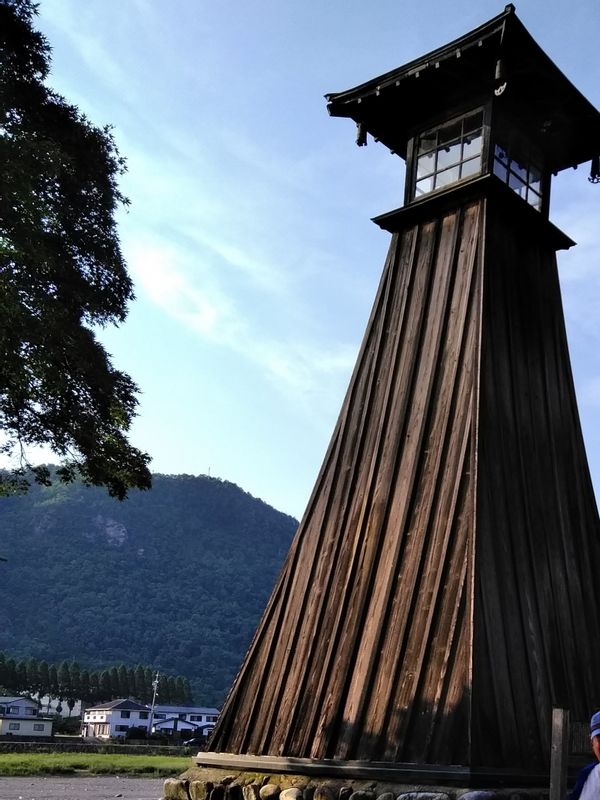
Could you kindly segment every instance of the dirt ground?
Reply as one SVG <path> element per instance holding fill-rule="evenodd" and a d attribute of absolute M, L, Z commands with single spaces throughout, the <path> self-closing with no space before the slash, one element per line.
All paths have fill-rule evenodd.
<path fill-rule="evenodd" d="M 0 778 L 0 800 L 110 800 L 114 798 L 124 798 L 124 800 L 161 800 L 164 779 L 133 778 L 114 776 L 103 777 L 30 777 Z"/>

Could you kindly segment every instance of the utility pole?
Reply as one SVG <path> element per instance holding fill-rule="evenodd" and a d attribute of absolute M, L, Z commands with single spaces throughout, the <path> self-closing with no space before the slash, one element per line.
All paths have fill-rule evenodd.
<path fill-rule="evenodd" d="M 154 678 L 152 682 L 153 691 L 153 695 L 150 714 L 149 718 L 147 732 L 149 737 L 152 732 L 152 727 L 154 715 L 154 711 L 156 699 L 158 693 L 159 677 L 159 672 L 157 671 Z"/>

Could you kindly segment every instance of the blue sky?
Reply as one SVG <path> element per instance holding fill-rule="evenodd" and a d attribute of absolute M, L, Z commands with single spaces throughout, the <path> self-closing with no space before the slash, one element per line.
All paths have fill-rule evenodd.
<path fill-rule="evenodd" d="M 129 372 L 141 388 L 139 415 L 132 430 L 132 441 L 153 455 L 153 471 L 212 475 L 230 480 L 279 509 L 300 518 L 317 475 L 350 376 L 383 265 L 389 239 L 369 218 L 402 204 L 404 163 L 375 142 L 357 149 L 352 122 L 327 116 L 323 94 L 346 89 L 402 64 L 470 30 L 503 10 L 501 3 L 379 0 L 245 0 L 41 0 L 38 24 L 54 48 L 50 83 L 98 124 L 111 123 L 129 169 L 121 184 L 132 205 L 118 217 L 122 244 L 137 290 L 126 324 L 102 334 L 117 366 Z M 600 489 L 600 187 L 588 184 L 586 166 L 554 179 L 551 219 L 579 243 L 572 251 L 558 254 L 566 317 L 582 422 L 596 490 Z M 600 12 L 598 0 L 556 1 L 523 0 L 516 13 L 560 68 L 593 103 L 600 105 L 600 63 L 597 40 Z"/>

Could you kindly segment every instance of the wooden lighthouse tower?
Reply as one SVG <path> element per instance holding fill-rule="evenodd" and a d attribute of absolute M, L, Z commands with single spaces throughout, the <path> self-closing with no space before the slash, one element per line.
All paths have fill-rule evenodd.
<path fill-rule="evenodd" d="M 327 96 L 330 114 L 356 121 L 359 145 L 373 137 L 407 161 L 405 205 L 374 220 L 392 234 L 389 253 L 357 363 L 315 488 L 279 579 L 224 708 L 209 748 L 223 760 L 243 755 L 257 769 L 266 760 L 291 759 L 300 771 L 304 765 L 379 764 L 398 770 L 430 766 L 523 774 L 548 768 L 552 705 L 562 705 L 582 720 L 600 706 L 599 645 L 600 526 L 581 433 L 568 354 L 555 254 L 574 243 L 548 220 L 551 175 L 592 158 L 595 179 L 600 145 L 600 115 L 544 54 L 508 5 L 502 14 L 458 40 L 356 88 Z"/>

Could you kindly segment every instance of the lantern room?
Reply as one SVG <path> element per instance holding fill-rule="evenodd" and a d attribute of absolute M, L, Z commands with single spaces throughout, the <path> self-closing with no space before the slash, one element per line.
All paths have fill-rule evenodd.
<path fill-rule="evenodd" d="M 558 69 L 521 24 L 511 3 L 501 14 L 475 30 L 418 59 L 348 91 L 326 95 L 330 115 L 353 118 L 357 126 L 357 145 L 366 145 L 369 135 L 406 160 L 405 204 L 417 203 L 487 177 L 493 177 L 492 186 L 502 184 L 547 218 L 548 214 L 551 176 L 561 170 L 591 160 L 591 181 L 600 179 L 598 164 L 600 145 L 600 114 Z"/>

